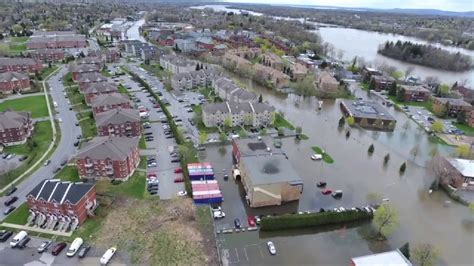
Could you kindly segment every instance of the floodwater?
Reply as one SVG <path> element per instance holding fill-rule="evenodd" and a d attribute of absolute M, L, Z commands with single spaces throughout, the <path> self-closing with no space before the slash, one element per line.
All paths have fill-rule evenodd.
<path fill-rule="evenodd" d="M 430 157 L 429 153 L 436 145 L 442 155 L 454 152 L 452 148 L 433 143 L 428 139 L 428 135 L 419 129 L 416 124 L 402 113 L 389 107 L 389 111 L 397 120 L 397 126 L 394 132 L 377 132 L 360 129 L 350 128 L 351 136 L 347 139 L 344 130 L 339 130 L 337 124 L 340 117 L 339 100 L 325 100 L 321 111 L 317 112 L 315 108 L 317 99 L 279 94 L 256 85 L 249 80 L 239 79 L 240 83 L 257 93 L 262 94 L 264 100 L 272 105 L 297 126 L 301 126 L 309 139 L 298 143 L 293 138 L 283 139 L 283 148 L 287 153 L 292 164 L 305 181 L 302 198 L 297 202 L 278 207 L 251 209 L 244 204 L 242 187 L 236 184 L 228 185 L 234 181 L 225 181 L 223 188 L 225 201 L 223 207 L 233 217 L 243 210 L 250 215 L 280 213 L 311 210 L 316 212 L 319 208 L 346 207 L 354 207 L 367 204 L 367 194 L 373 192 L 379 193 L 398 209 L 400 218 L 400 226 L 384 244 L 366 240 L 363 233 L 367 226 L 348 228 L 333 228 L 328 232 L 314 232 L 310 230 L 298 230 L 287 233 L 268 233 L 250 237 L 251 241 L 264 241 L 269 238 L 285 243 L 285 249 L 292 251 L 280 257 L 285 264 L 294 264 L 315 262 L 343 264 L 348 262 L 351 257 L 397 248 L 409 241 L 412 247 L 419 243 L 431 243 L 441 250 L 444 265 L 465 265 L 474 263 L 474 256 L 471 251 L 474 247 L 474 218 L 467 208 L 456 203 L 451 203 L 447 208 L 444 203 L 450 199 L 442 192 L 428 193 L 428 187 L 432 180 L 424 167 L 425 163 Z M 231 163 L 231 147 L 226 147 L 225 151 L 208 151 L 205 159 L 218 164 L 215 169 L 229 168 Z M 335 160 L 334 164 L 310 161 L 311 146 L 319 146 L 326 150 Z M 315 183 L 322 180 L 328 181 L 328 188 L 344 190 L 344 196 L 340 201 L 321 194 Z M 243 240 L 237 236 L 225 238 L 229 246 L 234 240 L 237 246 Z M 407 161 L 407 171 L 401 176 L 398 171 L 401 164 Z M 383 167 L 383 158 L 388 152 L 391 158 L 387 166 Z M 376 150 L 372 156 L 368 156 L 367 149 L 373 143 Z M 368 98 L 366 91 L 357 90 L 357 97 Z M 410 152 L 416 145 L 420 151 L 415 158 Z M 406 123 L 410 123 L 407 129 L 402 126 Z M 230 165 L 222 166 L 226 162 Z"/>
<path fill-rule="evenodd" d="M 352 60 L 355 56 L 364 58 L 368 62 L 372 62 L 376 65 L 386 64 L 394 67 L 401 71 L 405 71 L 409 66 L 413 66 L 415 71 L 410 75 L 423 79 L 430 76 L 438 78 L 441 82 L 451 84 L 457 81 L 460 82 L 467 80 L 469 85 L 473 85 L 474 69 L 462 72 L 455 72 L 435 69 L 408 63 L 386 57 L 377 53 L 378 47 L 388 41 L 410 41 L 414 43 L 428 44 L 427 42 L 416 38 L 399 35 L 390 34 L 338 27 L 320 27 L 319 30 L 313 31 L 320 34 L 323 40 L 331 44 L 338 50 L 343 51 L 343 60 Z M 436 46 L 451 52 L 458 52 L 469 56 L 474 60 L 474 51 L 470 51 L 466 49 L 444 46 L 436 43 Z"/>

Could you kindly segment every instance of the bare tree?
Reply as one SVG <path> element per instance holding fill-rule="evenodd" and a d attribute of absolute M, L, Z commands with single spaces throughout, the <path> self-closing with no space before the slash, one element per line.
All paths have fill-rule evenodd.
<path fill-rule="evenodd" d="M 444 184 L 451 184 L 456 185 L 462 182 L 462 178 L 459 172 L 455 169 L 453 167 L 444 157 L 437 155 L 432 158 L 428 163 L 427 167 L 430 173 L 434 179 L 435 187 L 438 187 L 441 182 Z"/>
<path fill-rule="evenodd" d="M 405 71 L 405 80 L 412 74 L 415 68 L 414 66 L 408 66 Z"/>
<path fill-rule="evenodd" d="M 342 60 L 344 56 L 344 50 L 340 49 L 338 49 L 337 54 L 337 58 L 340 60 Z"/>

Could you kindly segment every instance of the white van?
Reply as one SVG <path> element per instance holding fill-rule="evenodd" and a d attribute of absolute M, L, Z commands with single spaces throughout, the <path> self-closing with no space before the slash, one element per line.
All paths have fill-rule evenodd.
<path fill-rule="evenodd" d="M 18 243 L 26 237 L 28 236 L 27 232 L 25 231 L 20 231 L 17 235 L 16 234 L 10 243 L 10 246 L 13 248 L 17 246 Z"/>
<path fill-rule="evenodd" d="M 57 102 L 55 101 L 54 100 L 53 104 L 56 109 L 58 106 Z"/>
<path fill-rule="evenodd" d="M 112 247 L 107 250 L 101 258 L 100 260 L 100 264 L 103 265 L 107 265 L 110 260 L 116 252 L 116 248 L 114 247 Z"/>
<path fill-rule="evenodd" d="M 83 243 L 83 239 L 81 238 L 76 238 L 72 243 L 69 248 L 66 255 L 69 257 L 73 257 L 80 248 L 81 247 Z"/>

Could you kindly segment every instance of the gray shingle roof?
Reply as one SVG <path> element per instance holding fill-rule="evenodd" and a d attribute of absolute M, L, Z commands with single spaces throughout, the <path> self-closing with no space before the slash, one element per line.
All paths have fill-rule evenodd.
<path fill-rule="evenodd" d="M 80 64 L 78 65 L 73 65 L 70 67 L 70 71 L 73 72 L 83 73 L 84 72 L 98 72 L 100 71 L 100 67 L 95 64 Z"/>
<path fill-rule="evenodd" d="M 111 94 L 107 94 L 99 95 L 92 100 L 92 102 L 91 106 L 94 107 L 102 106 L 106 105 L 110 105 L 126 103 L 128 102 L 131 103 L 130 99 L 125 95 L 120 93 L 109 93 Z"/>
<path fill-rule="evenodd" d="M 28 120 L 30 117 L 30 113 L 28 112 L 19 112 L 7 110 L 7 111 L 0 112 L 0 132 L 12 128 L 19 128 L 23 126 Z"/>
<path fill-rule="evenodd" d="M 105 136 L 103 137 L 96 137 L 90 141 L 77 153 L 75 157 L 76 159 L 85 158 L 90 158 L 94 160 L 103 160 L 108 159 L 121 161 L 127 158 L 138 146 L 139 138 L 133 138 L 113 136 Z"/>
<path fill-rule="evenodd" d="M 116 86 L 110 83 L 102 82 L 98 83 L 94 83 L 88 86 L 84 91 L 84 93 L 100 93 L 117 92 L 118 90 Z"/>
<path fill-rule="evenodd" d="M 140 118 L 138 110 L 134 109 L 124 109 L 118 108 L 120 109 L 114 109 L 97 114 L 95 118 L 97 126 L 102 126 L 110 124 L 121 124 L 129 122 L 136 122 L 140 121 Z"/>
<path fill-rule="evenodd" d="M 91 72 L 93 73 L 85 73 L 77 80 L 80 82 L 103 82 L 107 81 L 107 78 L 100 74 L 95 72 Z"/>
<path fill-rule="evenodd" d="M 11 58 L 1 57 L 0 60 L 0 66 L 17 65 L 34 65 L 38 64 L 36 61 L 30 58 Z"/>
<path fill-rule="evenodd" d="M 26 75 L 22 73 L 16 72 L 7 72 L 3 73 L 0 73 L 0 82 L 7 82 L 21 80 L 29 80 L 29 77 Z"/>

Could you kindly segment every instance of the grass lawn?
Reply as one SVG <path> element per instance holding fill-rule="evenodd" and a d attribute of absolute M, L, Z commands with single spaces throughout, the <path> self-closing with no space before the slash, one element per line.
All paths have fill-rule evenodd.
<path fill-rule="evenodd" d="M 63 181 L 78 182 L 82 181 L 80 180 L 77 168 L 74 166 L 65 166 L 60 172 L 56 174 L 54 178 L 57 179 L 59 179 Z"/>
<path fill-rule="evenodd" d="M 146 170 L 147 166 L 147 156 L 141 156 L 140 158 L 140 162 L 138 166 L 138 168 Z"/>
<path fill-rule="evenodd" d="M 27 223 L 27 219 L 29 214 L 29 209 L 27 204 L 25 203 L 23 203 L 18 207 L 8 216 L 2 221 L 6 223 L 7 223 L 23 225 Z"/>
<path fill-rule="evenodd" d="M 70 72 L 64 76 L 63 79 L 63 85 L 67 87 L 68 86 L 76 85 L 75 84 L 75 83 L 72 79 L 72 73 Z"/>
<path fill-rule="evenodd" d="M 46 117 L 48 116 L 48 111 L 45 98 L 43 95 L 39 95 L 35 96 L 30 96 L 17 99 L 7 100 L 1 103 L 0 104 L 0 111 L 3 111 L 7 109 L 11 109 L 17 111 L 30 111 L 33 118 Z"/>
<path fill-rule="evenodd" d="M 10 37 L 10 42 L 6 42 L 0 43 L 0 51 L 4 52 L 8 55 L 18 55 L 23 52 L 27 51 L 26 42 L 29 37 Z"/>
<path fill-rule="evenodd" d="M 334 161 L 332 157 L 321 149 L 320 147 L 314 146 L 316 147 L 312 147 L 312 149 L 315 153 L 320 154 L 322 154 L 323 158 L 323 161 L 329 164 L 335 163 L 334 162 Z"/>
<path fill-rule="evenodd" d="M 469 125 L 458 123 L 454 123 L 454 124 L 457 128 L 461 130 L 468 136 L 474 136 L 474 128 L 469 126 Z"/>
<path fill-rule="evenodd" d="M 144 149 L 148 148 L 146 146 L 146 142 L 143 136 L 141 136 L 139 142 L 139 149 Z"/>
<path fill-rule="evenodd" d="M 291 123 L 284 118 L 281 114 L 277 113 L 275 115 L 274 126 L 279 128 L 282 127 L 287 128 L 291 130 L 294 130 L 295 128 Z"/>
<path fill-rule="evenodd" d="M 82 134 L 83 138 L 88 139 L 96 136 L 97 135 L 97 131 L 96 126 L 94 119 L 93 119 L 87 118 L 89 119 L 85 119 L 79 122 L 80 128 L 81 126 Z"/>
<path fill-rule="evenodd" d="M 47 67 L 43 68 L 40 74 L 41 80 L 47 79 L 45 78 L 49 75 L 58 68 L 58 67 L 54 65 L 53 64 L 51 68 Z"/>
<path fill-rule="evenodd" d="M 103 69 L 101 72 L 102 75 L 106 77 L 112 77 L 112 75 L 107 69 Z"/>
<path fill-rule="evenodd" d="M 136 171 L 128 180 L 119 184 L 114 184 L 107 180 L 103 180 L 97 181 L 96 186 L 97 193 L 102 194 L 113 196 L 124 196 L 132 198 L 140 199 L 144 199 L 145 189 L 145 185 L 146 181 L 145 173 Z"/>
<path fill-rule="evenodd" d="M 431 111 L 432 111 L 432 100 L 429 100 L 425 102 L 402 102 L 398 100 L 396 96 L 393 96 L 387 95 L 391 101 L 392 101 L 396 104 L 401 106 L 400 107 L 404 105 L 412 106 L 423 107 L 428 110 Z"/>

